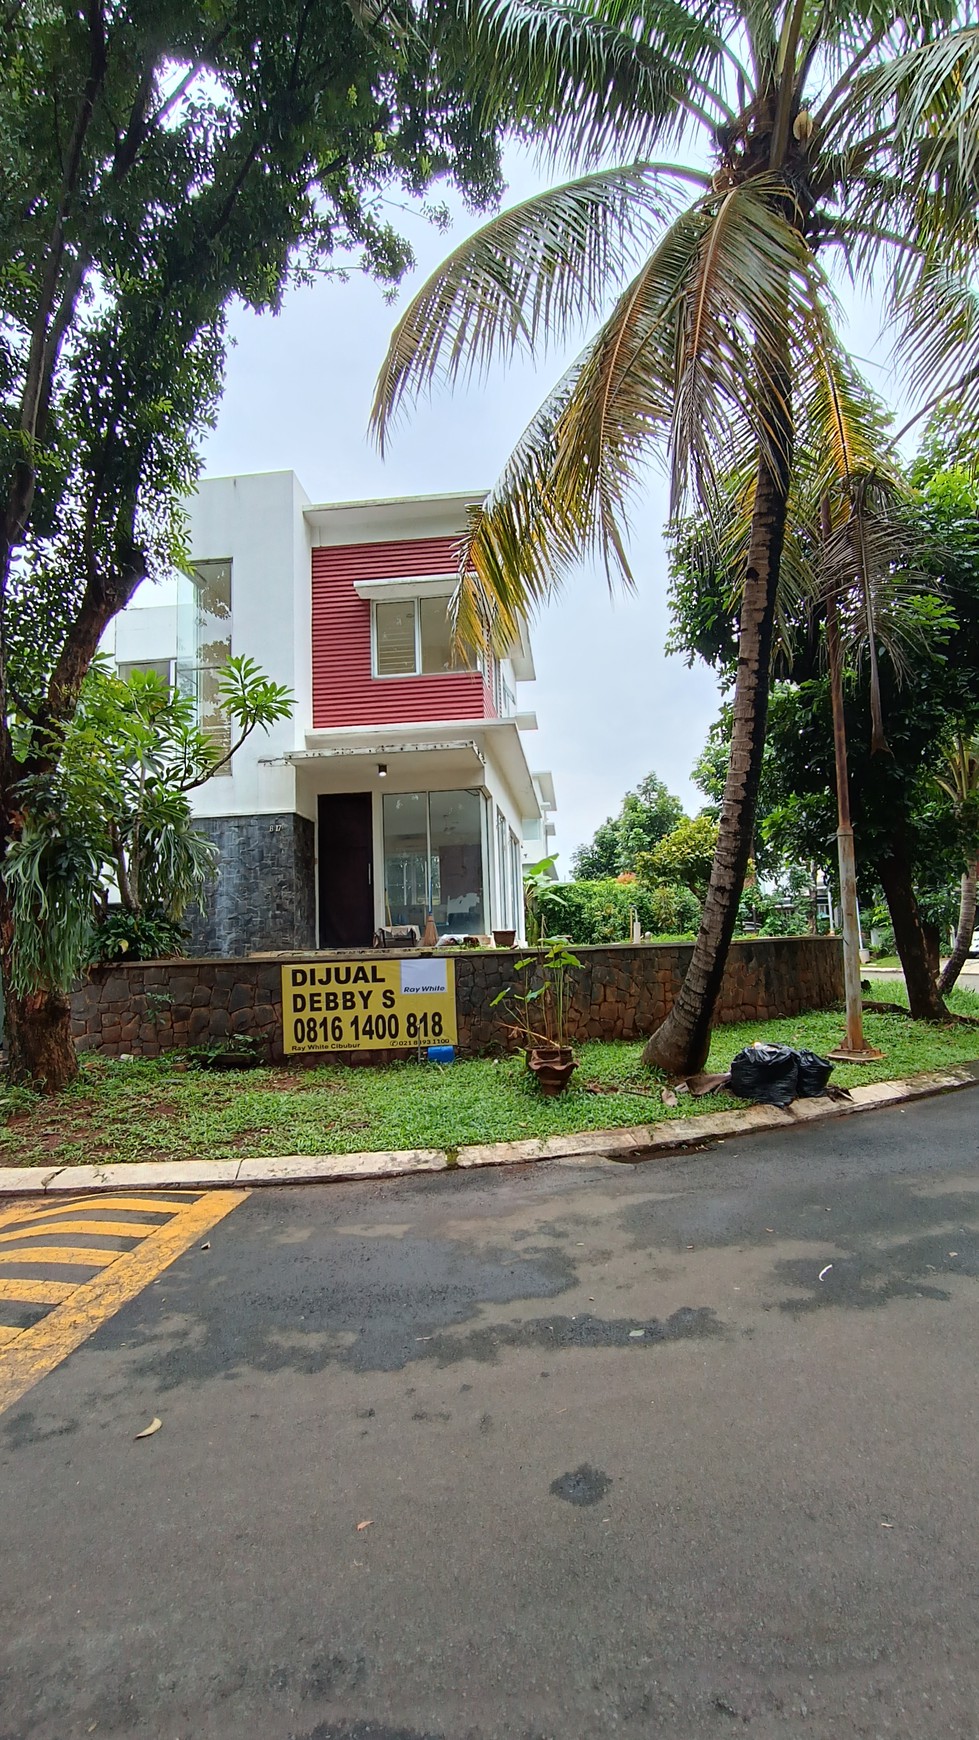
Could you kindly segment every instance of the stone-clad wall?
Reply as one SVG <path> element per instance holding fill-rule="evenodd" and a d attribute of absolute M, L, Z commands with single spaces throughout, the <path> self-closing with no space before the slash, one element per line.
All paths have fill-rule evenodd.
<path fill-rule="evenodd" d="M 676 998 L 692 953 L 691 943 L 573 947 L 582 968 L 576 970 L 568 1023 L 569 1039 L 633 1039 L 648 1034 L 663 1020 Z M 720 1023 L 790 1016 L 802 1010 L 832 1007 L 843 1000 L 842 945 L 836 937 L 762 938 L 732 944 L 716 1017 Z M 493 999 L 513 978 L 513 961 L 526 956 L 489 951 L 461 960 L 456 973 L 460 1044 L 476 1051 L 487 1047 L 495 1021 L 485 1019 Z"/>
<path fill-rule="evenodd" d="M 78 1049 L 149 1056 L 238 1034 L 256 1035 L 273 1061 L 282 1058 L 281 958 L 231 960 L 184 960 L 97 968 L 73 997 L 73 1028 Z M 575 948 L 583 966 L 575 972 L 569 1022 L 570 1038 L 634 1039 L 652 1031 L 671 1006 L 691 955 L 691 944 L 646 944 Z M 838 1005 L 843 999 L 842 951 L 839 939 L 803 937 L 753 940 L 732 944 L 717 1015 L 720 1022 L 773 1018 Z M 492 950 L 455 953 L 459 1048 L 471 1052 L 489 1051 L 501 1042 L 500 1011 L 491 1007 L 494 996 L 513 979 L 520 952 Z M 290 1063 L 316 1062 L 315 1058 L 293 1058 Z"/>
<path fill-rule="evenodd" d="M 256 951 L 294 949 L 301 953 L 315 947 L 315 832 L 312 820 L 290 812 L 196 819 L 195 828 L 214 842 L 219 850 L 218 878 L 208 892 L 205 912 L 195 909 L 189 913 L 190 947 L 196 954 L 230 959 Z"/>

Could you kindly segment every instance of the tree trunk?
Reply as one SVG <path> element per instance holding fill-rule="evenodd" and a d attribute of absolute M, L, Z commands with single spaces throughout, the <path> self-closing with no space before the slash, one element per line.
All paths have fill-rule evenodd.
<path fill-rule="evenodd" d="M 956 937 L 952 952 L 939 979 L 938 989 L 940 996 L 945 997 L 954 986 L 971 949 L 976 917 L 977 895 L 977 878 L 979 874 L 979 858 L 970 864 L 961 879 L 960 907 Z"/>
<path fill-rule="evenodd" d="M 693 955 L 675 1005 L 644 1047 L 643 1062 L 675 1076 L 702 1071 L 708 1056 L 712 1022 L 736 920 L 751 849 L 766 730 L 777 583 L 784 535 L 791 435 L 787 427 L 783 429 L 784 461 L 776 466 L 765 453 L 760 460 L 742 604 L 730 758 L 711 877 Z"/>
<path fill-rule="evenodd" d="M 916 1019 L 930 1021 L 948 1021 L 949 1014 L 939 989 L 914 891 L 910 862 L 902 829 L 892 835 L 890 855 L 879 862 L 876 867 L 886 898 L 908 994 L 910 1013 Z"/>
<path fill-rule="evenodd" d="M 64 997 L 43 991 L 20 996 L 7 991 L 4 1015 L 8 1081 L 22 1083 L 46 1094 L 58 1094 L 73 1081 L 78 1073 L 78 1062 L 71 1031 L 70 1003 Z"/>
<path fill-rule="evenodd" d="M 8 910 L 0 924 L 4 994 L 3 1020 L 8 1080 L 12 1083 L 20 1083 L 47 1094 L 57 1094 L 70 1084 L 78 1075 L 78 1060 L 72 1036 L 70 1004 L 66 996 L 42 990 L 21 994 L 11 988 L 10 962 L 13 925 Z M 0 882 L 0 905 L 7 905 Z"/>

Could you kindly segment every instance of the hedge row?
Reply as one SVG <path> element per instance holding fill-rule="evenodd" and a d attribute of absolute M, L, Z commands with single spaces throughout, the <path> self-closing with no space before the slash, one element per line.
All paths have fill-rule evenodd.
<path fill-rule="evenodd" d="M 643 934 L 678 936 L 694 934 L 699 923 L 700 908 L 695 896 L 685 887 L 666 885 L 654 888 L 610 879 L 554 884 L 542 893 L 540 903 L 546 931 L 552 935 L 566 935 L 574 942 L 582 945 L 627 942 L 631 937 L 631 912 L 636 910 Z"/>

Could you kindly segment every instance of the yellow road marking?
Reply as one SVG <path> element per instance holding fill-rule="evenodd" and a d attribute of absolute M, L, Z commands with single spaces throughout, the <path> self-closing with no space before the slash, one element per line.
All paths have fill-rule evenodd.
<path fill-rule="evenodd" d="M 0 1347 L 24 1331 L 4 1325 L 0 1325 Z"/>
<path fill-rule="evenodd" d="M 35 1208 L 28 1203 L 0 1212 L 0 1226 L 6 1226 L 19 1220 L 34 1222 L 44 1219 L 70 1214 L 73 1209 L 83 1209 L 90 1213 L 100 1205 L 100 1198 L 79 1191 L 78 1199 L 65 1195 L 56 1203 L 51 1203 L 49 1198 L 44 1199 L 45 1207 Z M 146 1213 L 175 1213 L 186 1207 L 188 1199 L 201 1193 L 169 1193 L 167 1198 L 121 1195 L 107 1192 L 102 1199 L 107 1210 L 134 1210 Z"/>
<path fill-rule="evenodd" d="M 117 1260 L 121 1253 L 112 1249 L 57 1246 L 30 1247 L 26 1250 L 0 1250 L 0 1264 L 34 1264 L 87 1265 L 95 1267 L 103 1267 Z"/>
<path fill-rule="evenodd" d="M 85 1220 L 55 1220 L 0 1233 L 0 1244 L 12 1243 L 24 1239 L 46 1238 L 54 1234 L 69 1233 L 99 1234 L 107 1236 L 140 1238 L 157 1231 L 162 1223 Z"/>
<path fill-rule="evenodd" d="M 0 1280 L 0 1300 L 21 1303 L 56 1304 L 61 1302 L 77 1290 L 79 1283 L 29 1280 Z"/>
<path fill-rule="evenodd" d="M 17 1335 L 0 1356 L 0 1413 L 11 1406 L 88 1338 L 103 1323 L 137 1295 L 181 1254 L 250 1195 L 245 1191 L 213 1191 L 186 1205 L 131 1252 L 121 1253 L 108 1269 L 88 1282 L 69 1288 L 71 1295 L 39 1323 Z M 30 1283 L 0 1283 L 0 1298 L 6 1285 L 24 1287 Z"/>

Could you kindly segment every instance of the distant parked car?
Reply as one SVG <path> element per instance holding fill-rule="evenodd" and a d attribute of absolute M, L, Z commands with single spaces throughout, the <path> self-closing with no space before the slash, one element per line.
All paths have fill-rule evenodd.
<path fill-rule="evenodd" d="M 971 945 L 967 958 L 971 960 L 979 959 L 979 929 L 976 929 L 973 934 Z"/>

